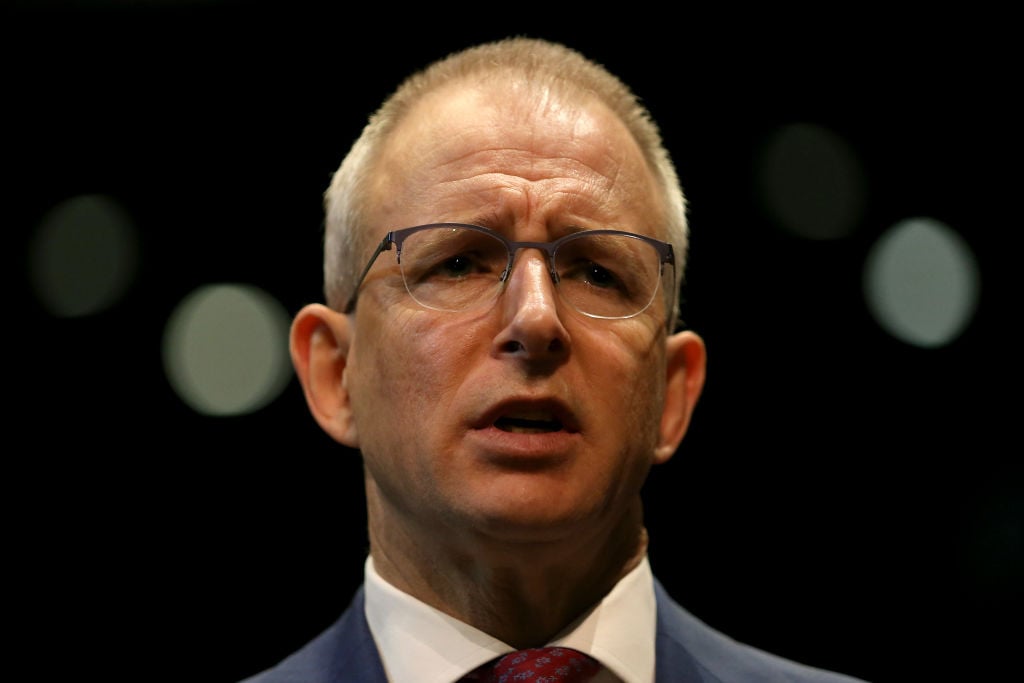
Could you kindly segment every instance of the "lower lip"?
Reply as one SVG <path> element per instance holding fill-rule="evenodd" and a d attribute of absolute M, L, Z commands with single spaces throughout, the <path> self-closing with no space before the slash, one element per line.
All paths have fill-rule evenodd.
<path fill-rule="evenodd" d="M 492 425 L 484 428 L 470 431 L 468 435 L 469 441 L 483 452 L 487 458 L 498 459 L 528 460 L 533 461 L 547 459 L 561 460 L 569 456 L 580 444 L 580 434 L 563 430 L 552 432 L 516 432 L 504 431 Z"/>

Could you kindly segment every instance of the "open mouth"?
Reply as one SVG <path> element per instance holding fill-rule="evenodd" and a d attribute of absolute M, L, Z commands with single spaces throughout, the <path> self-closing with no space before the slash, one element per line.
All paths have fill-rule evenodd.
<path fill-rule="evenodd" d="M 546 433 L 560 431 L 563 427 L 562 423 L 558 420 L 553 418 L 538 418 L 516 417 L 505 416 L 497 419 L 494 423 L 495 427 L 503 431 L 514 433 Z"/>

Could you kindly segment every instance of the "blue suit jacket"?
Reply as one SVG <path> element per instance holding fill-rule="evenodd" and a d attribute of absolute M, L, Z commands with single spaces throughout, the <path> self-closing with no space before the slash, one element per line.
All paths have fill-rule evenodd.
<path fill-rule="evenodd" d="M 857 679 L 790 661 L 738 642 L 709 627 L 688 612 L 672 599 L 659 582 L 655 580 L 657 611 L 656 683 L 854 683 Z M 363 588 L 359 588 L 347 609 L 338 620 L 310 642 L 275 666 L 246 679 L 240 683 L 387 683 L 380 657 L 365 617 Z"/>

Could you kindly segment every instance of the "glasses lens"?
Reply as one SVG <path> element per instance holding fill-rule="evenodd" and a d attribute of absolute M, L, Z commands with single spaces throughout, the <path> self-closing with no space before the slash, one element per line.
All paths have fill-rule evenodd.
<path fill-rule="evenodd" d="M 425 307 L 447 311 L 464 311 L 490 303 L 500 290 L 502 274 L 508 263 L 508 250 L 503 242 L 486 232 L 455 226 L 440 226 L 413 232 L 404 239 L 398 258 L 406 287 L 412 298 Z"/>
<path fill-rule="evenodd" d="M 633 316 L 646 309 L 654 299 L 661 277 L 661 260 L 659 252 L 648 242 L 626 234 L 591 232 L 584 231 L 576 234 L 558 247 L 555 256 L 555 266 L 559 279 L 558 285 L 564 299 L 581 312 L 593 316 L 607 318 L 620 318 Z"/>
<path fill-rule="evenodd" d="M 409 232 L 399 245 L 398 258 L 405 284 L 410 296 L 424 307 L 444 311 L 470 311 L 492 304 L 504 285 L 502 279 L 511 258 L 506 243 L 492 232 L 451 224 L 426 227 Z M 655 298 L 662 275 L 661 254 L 653 244 L 627 233 L 581 231 L 560 242 L 555 250 L 554 261 L 558 289 L 563 299 L 581 313 L 599 318 L 624 318 L 634 316 L 646 309 Z"/>

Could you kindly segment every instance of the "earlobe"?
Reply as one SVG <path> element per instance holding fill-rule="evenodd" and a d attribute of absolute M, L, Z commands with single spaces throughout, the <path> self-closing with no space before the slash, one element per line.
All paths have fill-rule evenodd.
<path fill-rule="evenodd" d="M 347 316 L 320 304 L 309 304 L 301 309 L 293 320 L 290 332 L 290 351 L 293 364 L 311 413 L 322 429 L 338 442 L 353 448 L 358 448 L 358 438 L 352 413 L 350 397 L 345 379 L 351 337 L 350 322 Z"/>
<path fill-rule="evenodd" d="M 706 369 L 706 351 L 704 341 L 693 331 L 682 331 L 670 336 L 666 345 L 667 377 L 659 441 L 655 454 L 655 462 L 659 464 L 668 461 L 676 451 L 687 430 L 694 410 L 704 385 Z"/>

